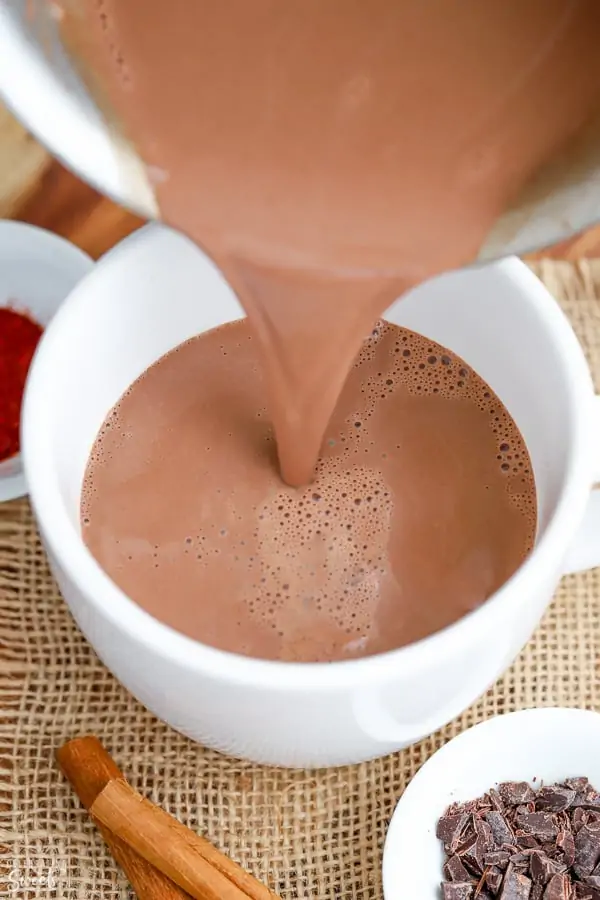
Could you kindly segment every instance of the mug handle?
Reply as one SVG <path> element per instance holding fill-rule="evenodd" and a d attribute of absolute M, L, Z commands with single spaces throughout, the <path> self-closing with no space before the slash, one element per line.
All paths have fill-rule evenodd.
<path fill-rule="evenodd" d="M 382 744 L 390 744 L 390 752 L 400 746 L 407 746 L 419 740 L 419 736 L 415 737 L 415 722 L 409 722 L 402 724 L 386 708 L 377 689 L 362 687 L 355 693 L 353 705 L 354 716 L 363 733 Z M 440 727 L 440 722 L 451 722 L 473 703 L 477 698 L 473 696 L 473 688 L 470 684 L 462 690 L 456 692 L 442 713 L 439 709 L 435 714 L 426 719 L 419 720 L 419 735 L 423 736 L 435 733 Z M 494 659 L 494 665 L 485 676 L 486 685 L 492 685 L 503 670 L 503 667 L 498 668 L 498 663 Z"/>
<path fill-rule="evenodd" d="M 593 408 L 595 448 L 598 452 L 594 455 L 593 464 L 593 476 L 596 482 L 589 497 L 584 517 L 568 551 L 563 569 L 564 574 L 574 574 L 600 565 L 600 395 L 595 395 Z"/>
<path fill-rule="evenodd" d="M 563 568 L 563 574 L 574 574 L 600 565 L 600 451 L 594 459 L 593 477 L 596 482 L 589 498 L 583 519 L 569 550 Z M 378 691 L 366 686 L 357 691 L 354 698 L 354 714 L 362 730 L 373 739 L 392 745 L 413 743 L 415 739 L 414 723 L 403 725 L 385 708 Z M 474 702 L 471 686 L 456 693 L 443 712 L 437 711 L 435 715 L 419 723 L 419 732 L 424 735 L 431 734 L 439 728 L 441 721 L 449 722 Z M 600 394 L 594 398 L 593 410 L 595 446 L 600 449 Z M 493 684 L 503 670 L 495 661 L 483 680 L 489 685 Z"/>
<path fill-rule="evenodd" d="M 387 710 L 377 689 L 369 686 L 358 689 L 354 696 L 353 709 L 355 718 L 364 734 L 381 743 L 391 745 L 391 750 L 401 745 L 406 746 L 415 742 L 419 737 L 415 737 L 415 722 L 402 724 Z M 421 736 L 432 734 L 441 727 L 440 723 L 452 721 L 473 703 L 478 698 L 473 696 L 473 686 L 468 682 L 465 687 L 453 696 L 443 711 L 438 710 L 431 717 L 420 720 L 418 730 Z M 499 665 L 497 660 L 493 658 L 493 665 L 489 665 L 484 677 L 485 685 L 492 685 L 504 669 L 504 665 Z"/>

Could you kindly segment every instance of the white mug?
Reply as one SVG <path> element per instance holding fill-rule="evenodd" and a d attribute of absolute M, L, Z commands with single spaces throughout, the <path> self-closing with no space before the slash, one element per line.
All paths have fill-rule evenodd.
<path fill-rule="evenodd" d="M 157 621 L 128 598 L 101 569 L 82 542 L 79 518 L 80 490 L 90 448 L 107 413 L 134 379 L 159 357 L 192 336 L 243 315 L 237 300 L 215 267 L 189 240 L 156 224 L 141 230 L 110 252 L 74 290 L 47 329 L 31 369 L 23 412 L 23 454 L 32 502 L 54 574 L 77 623 L 108 668 L 151 711 L 184 734 L 211 747 L 260 762 L 290 766 L 319 766 L 354 763 L 399 749 L 443 725 L 473 702 L 506 667 L 531 636 L 563 573 L 600 563 L 600 495 L 591 490 L 600 471 L 600 409 L 583 353 L 564 315 L 543 284 L 515 258 L 437 278 L 410 292 L 389 310 L 387 319 L 425 335 L 455 351 L 488 382 L 512 414 L 528 445 L 537 484 L 539 523 L 536 547 L 514 576 L 482 606 L 448 628 L 413 645 L 369 658 L 324 664 L 261 661 L 203 646 Z"/>
<path fill-rule="evenodd" d="M 148 172 L 132 146 L 106 123 L 63 47 L 58 26 L 61 4 L 46 0 L 0 0 L 0 98 L 36 137 L 70 168 L 103 193 L 147 218 L 158 218 L 159 212 Z M 548 246 L 577 233 L 600 218 L 600 118 L 599 114 L 565 153 L 536 176 L 513 205 L 499 218 L 479 254 L 479 260 L 495 259 L 510 253 L 522 254 L 536 248 Z M 78 0 L 70 0 L 66 5 L 77 8 Z"/>

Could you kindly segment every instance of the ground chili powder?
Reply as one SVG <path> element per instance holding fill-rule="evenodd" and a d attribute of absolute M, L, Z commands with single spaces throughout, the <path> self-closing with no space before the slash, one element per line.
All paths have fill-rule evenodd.
<path fill-rule="evenodd" d="M 42 333 L 42 328 L 28 316 L 8 307 L 0 307 L 0 462 L 19 452 L 20 413 L 24 388 L 29 367 L 35 350 Z"/>

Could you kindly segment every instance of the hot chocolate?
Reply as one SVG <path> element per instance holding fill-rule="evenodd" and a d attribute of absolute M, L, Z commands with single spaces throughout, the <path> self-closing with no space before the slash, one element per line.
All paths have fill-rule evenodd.
<path fill-rule="evenodd" d="M 264 658 L 306 661 L 346 659 L 394 649 L 443 628 L 480 604 L 511 576 L 533 544 L 536 521 L 535 485 L 526 446 L 510 415 L 488 386 L 457 356 L 416 334 L 381 322 L 363 344 L 327 430 L 313 483 L 301 490 L 287 487 L 278 477 L 274 434 L 265 403 L 264 379 L 255 353 L 255 340 L 246 320 L 221 327 L 183 344 L 147 370 L 109 414 L 93 448 L 84 483 L 82 500 L 83 534 L 88 547 L 115 582 L 142 607 L 180 631 L 216 647 Z"/>
<path fill-rule="evenodd" d="M 159 362 L 125 396 L 98 439 L 86 478 L 83 504 L 88 545 L 107 570 L 134 599 L 181 630 L 216 646 L 271 658 L 329 660 L 387 650 L 437 630 L 483 601 L 514 571 L 533 542 L 536 497 L 527 452 L 505 409 L 473 372 L 445 350 L 385 327 L 357 353 L 376 319 L 408 286 L 473 259 L 496 218 L 541 166 L 572 138 L 598 108 L 600 93 L 600 4 L 595 0 L 438 0 L 220 0 L 66 0 L 65 33 L 83 56 L 96 92 L 149 167 L 162 219 L 184 231 L 214 259 L 242 301 L 249 321 L 200 337 Z"/>
<path fill-rule="evenodd" d="M 600 94 L 600 4 L 595 0 L 327 0 L 66 0 L 65 33 L 82 56 L 104 108 L 108 106 L 151 170 L 163 219 L 188 234 L 216 260 L 247 311 L 261 355 L 270 415 L 274 424 L 283 479 L 299 486 L 310 480 L 327 423 L 362 338 L 385 308 L 410 285 L 473 259 L 495 219 L 538 168 L 573 136 L 597 107 Z"/>

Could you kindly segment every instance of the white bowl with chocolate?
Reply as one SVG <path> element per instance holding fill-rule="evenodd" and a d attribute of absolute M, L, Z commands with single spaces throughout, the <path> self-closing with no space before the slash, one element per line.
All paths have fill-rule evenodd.
<path fill-rule="evenodd" d="M 493 718 L 459 735 L 435 754 L 417 774 L 400 799 L 389 828 L 384 851 L 383 880 L 386 900 L 404 896 L 416 900 L 493 900 L 597 900 L 600 896 L 600 792 L 600 714 L 576 709 L 550 708 L 528 710 Z"/>

